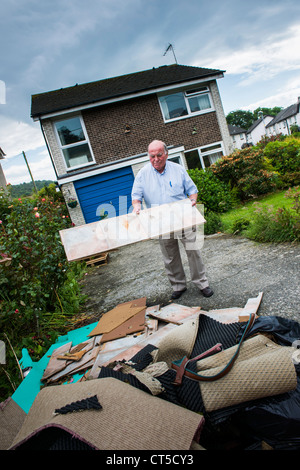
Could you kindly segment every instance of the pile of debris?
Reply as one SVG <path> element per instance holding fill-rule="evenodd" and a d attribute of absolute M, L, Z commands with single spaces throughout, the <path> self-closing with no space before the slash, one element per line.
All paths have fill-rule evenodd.
<path fill-rule="evenodd" d="M 115 362 L 128 361 L 148 344 L 157 346 L 160 340 L 174 328 L 191 320 L 201 314 L 205 314 L 223 323 L 248 321 L 250 313 L 256 313 L 262 298 L 262 292 L 255 298 L 249 299 L 244 308 L 233 308 L 214 310 L 203 312 L 200 307 L 188 307 L 180 304 L 172 303 L 162 308 L 158 305 L 150 307 L 146 307 L 146 297 L 119 304 L 114 308 L 103 315 L 95 327 L 89 334 L 89 339 L 75 346 L 69 341 L 53 351 L 48 364 L 43 374 L 42 381 L 45 385 L 63 383 L 67 380 L 72 381 L 72 375 L 82 372 L 83 376 L 80 380 L 93 379 L 98 378 L 101 368 Z"/>
<path fill-rule="evenodd" d="M 257 314 L 263 296 L 261 292 L 257 297 L 250 298 L 244 306 L 204 311 L 199 307 L 189 307 L 174 303 L 162 307 L 158 305 L 147 307 L 145 298 L 140 298 L 117 305 L 85 330 L 82 341 L 71 341 L 67 335 L 65 341 L 52 349 L 39 377 L 39 390 L 19 432 L 10 449 L 37 449 L 168 450 L 223 450 L 300 449 L 300 358 L 295 343 L 300 337 L 300 324 L 278 317 L 264 317 Z"/>

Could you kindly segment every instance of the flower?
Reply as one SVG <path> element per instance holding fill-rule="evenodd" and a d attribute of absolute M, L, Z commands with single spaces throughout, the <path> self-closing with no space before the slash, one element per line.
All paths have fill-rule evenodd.
<path fill-rule="evenodd" d="M 34 207 L 34 210 L 37 211 L 38 209 L 38 207 Z"/>
<path fill-rule="evenodd" d="M 1 219 L 0 222 L 1 225 L 3 223 Z"/>
<path fill-rule="evenodd" d="M 17 309 L 15 309 L 15 313 L 19 313 L 19 310 Z"/>
<path fill-rule="evenodd" d="M 38 212 L 36 212 L 35 215 L 36 218 L 39 218 L 40 216 Z"/>

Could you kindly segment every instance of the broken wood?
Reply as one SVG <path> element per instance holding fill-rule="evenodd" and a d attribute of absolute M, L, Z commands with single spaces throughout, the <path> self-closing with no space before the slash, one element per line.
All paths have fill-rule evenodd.
<path fill-rule="evenodd" d="M 95 257 L 89 257 L 86 261 L 86 265 L 89 266 L 94 266 L 98 264 L 101 265 L 106 265 L 108 261 L 108 253 L 103 253 L 102 255 Z"/>
<path fill-rule="evenodd" d="M 89 336 L 100 335 L 110 332 L 121 325 L 135 315 L 146 308 L 146 298 L 142 298 L 129 302 L 119 304 L 114 308 L 103 315 L 100 319 L 97 325 L 89 334 Z"/>

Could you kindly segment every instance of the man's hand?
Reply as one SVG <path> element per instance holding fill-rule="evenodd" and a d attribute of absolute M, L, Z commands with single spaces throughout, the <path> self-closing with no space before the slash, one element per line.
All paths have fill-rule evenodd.
<path fill-rule="evenodd" d="M 141 209 L 141 201 L 137 200 L 133 200 L 135 201 L 132 201 L 133 211 L 133 213 L 138 215 L 140 213 Z"/>
<path fill-rule="evenodd" d="M 192 204 L 192 206 L 195 206 L 197 202 L 197 194 L 192 194 L 194 195 L 190 195 L 189 198 Z"/>

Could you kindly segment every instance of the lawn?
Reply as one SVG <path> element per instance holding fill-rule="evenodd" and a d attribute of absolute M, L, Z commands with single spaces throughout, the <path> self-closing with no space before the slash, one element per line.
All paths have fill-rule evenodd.
<path fill-rule="evenodd" d="M 244 220 L 251 221 L 254 213 L 258 207 L 271 209 L 275 211 L 280 208 L 284 207 L 289 208 L 293 205 L 293 199 L 285 197 L 286 190 L 278 192 L 272 193 L 265 196 L 258 197 L 251 201 L 237 207 L 223 214 L 222 214 L 221 218 L 223 227 L 222 231 L 231 233 L 234 232 L 233 227 L 239 228 L 243 223 Z"/>

